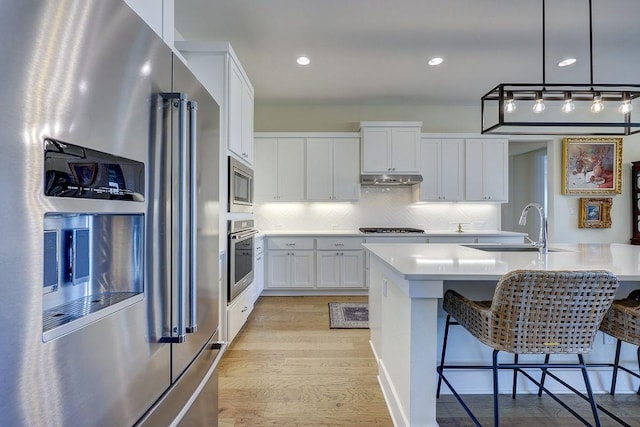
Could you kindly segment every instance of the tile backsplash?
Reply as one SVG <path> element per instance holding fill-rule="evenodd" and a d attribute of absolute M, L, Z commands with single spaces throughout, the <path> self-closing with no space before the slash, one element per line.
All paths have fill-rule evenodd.
<path fill-rule="evenodd" d="M 459 223 L 463 223 L 463 228 L 470 231 L 491 230 L 500 230 L 500 204 L 468 203 L 413 203 L 411 187 L 362 187 L 360 200 L 356 202 L 323 202 L 271 203 L 258 204 L 255 208 L 255 217 L 258 229 L 265 231 L 286 230 L 354 230 L 360 227 L 411 227 L 440 232 L 455 231 Z"/>

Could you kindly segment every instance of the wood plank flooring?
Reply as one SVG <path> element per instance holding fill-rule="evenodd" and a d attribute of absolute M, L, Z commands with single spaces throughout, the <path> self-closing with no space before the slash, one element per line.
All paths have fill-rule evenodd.
<path fill-rule="evenodd" d="M 258 427 L 265 426 L 291 427 L 298 426 L 393 426 L 377 380 L 377 368 L 369 344 L 369 329 L 329 330 L 328 301 L 366 301 L 366 297 L 260 297 L 247 323 L 231 345 L 221 363 L 219 371 L 219 427 L 244 426 Z M 541 399 L 534 395 L 519 395 L 515 402 L 508 396 L 501 396 L 501 425 L 522 427 L 559 426 L 564 427 L 582 425 L 548 397 Z M 614 398 L 601 394 L 597 400 L 604 406 L 626 420 L 631 425 L 640 427 L 640 395 L 619 395 Z M 450 395 L 439 398 L 437 416 L 440 426 L 445 427 L 473 425 L 460 406 Z M 468 396 L 469 404 L 483 423 L 492 424 L 492 403 L 490 396 Z M 579 411 L 588 417 L 589 409 L 579 399 L 566 396 L 573 406 L 586 408 Z M 601 418 L 605 426 L 616 425 L 602 413 Z"/>

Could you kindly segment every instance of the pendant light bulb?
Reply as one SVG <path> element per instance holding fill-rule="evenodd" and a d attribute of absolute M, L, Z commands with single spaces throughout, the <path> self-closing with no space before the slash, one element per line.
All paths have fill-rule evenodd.
<path fill-rule="evenodd" d="M 596 114 L 601 112 L 604 108 L 604 105 L 602 101 L 602 97 L 600 93 L 596 91 L 593 98 L 593 102 L 590 108 L 591 112 Z"/>
<path fill-rule="evenodd" d="M 564 98 L 564 102 L 561 108 L 564 113 L 568 113 L 572 112 L 575 108 L 575 104 L 573 102 L 570 92 L 565 92 Z"/>
<path fill-rule="evenodd" d="M 545 109 L 545 105 L 543 99 L 542 94 L 539 90 L 537 93 L 536 91 L 536 99 L 533 108 L 533 112 L 537 114 L 542 113 Z"/>
<path fill-rule="evenodd" d="M 504 111 L 507 113 L 511 113 L 515 111 L 516 109 L 516 105 L 513 98 L 513 93 L 511 92 L 507 92 L 507 94 L 504 106 Z"/>
<path fill-rule="evenodd" d="M 631 102 L 629 98 L 629 94 L 625 93 L 623 97 L 623 101 L 618 110 L 621 114 L 627 114 L 631 112 L 632 111 L 632 107 Z"/>

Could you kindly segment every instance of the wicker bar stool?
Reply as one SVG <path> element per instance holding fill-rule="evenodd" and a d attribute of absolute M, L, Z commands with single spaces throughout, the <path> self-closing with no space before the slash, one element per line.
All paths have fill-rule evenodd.
<path fill-rule="evenodd" d="M 640 290 L 635 290 L 626 298 L 614 301 L 604 318 L 600 326 L 601 331 L 612 336 L 617 339 L 615 356 L 613 366 L 613 373 L 610 394 L 614 396 L 618 370 L 620 369 L 640 379 L 640 375 L 623 366 L 619 365 L 621 347 L 622 341 L 638 346 L 637 352 L 638 366 L 640 370 L 640 297 Z M 640 395 L 640 386 L 637 392 Z"/>
<path fill-rule="evenodd" d="M 581 369 L 588 396 L 582 396 L 589 401 L 596 426 L 601 425 L 588 376 L 583 354 L 590 352 L 601 321 L 612 303 L 618 286 L 617 277 L 612 273 L 604 271 L 555 271 L 517 270 L 504 275 L 497 284 L 492 301 L 475 302 L 452 290 L 448 290 L 444 296 L 443 309 L 448 312 L 440 365 L 436 368 L 439 376 L 437 396 L 439 396 L 441 381 L 445 383 L 476 425 L 481 425 L 446 377 L 444 371 L 452 369 L 491 369 L 493 374 L 494 425 L 499 427 L 498 386 L 498 369 L 514 370 L 514 398 L 516 374 L 520 373 L 530 380 L 585 424 L 590 425 L 585 419 L 522 369 L 535 368 L 546 370 L 556 368 L 574 368 Z M 460 324 L 483 344 L 493 348 L 492 364 L 478 366 L 444 364 L 449 325 Z M 518 354 L 577 354 L 579 364 L 518 363 Z M 514 363 L 498 363 L 498 354 L 502 351 L 514 354 Z"/>

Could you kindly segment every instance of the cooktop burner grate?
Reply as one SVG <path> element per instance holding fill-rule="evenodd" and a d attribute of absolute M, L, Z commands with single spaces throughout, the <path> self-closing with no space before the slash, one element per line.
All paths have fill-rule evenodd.
<path fill-rule="evenodd" d="M 424 230 L 414 228 L 392 227 L 363 227 L 358 230 L 363 233 L 424 233 Z"/>

